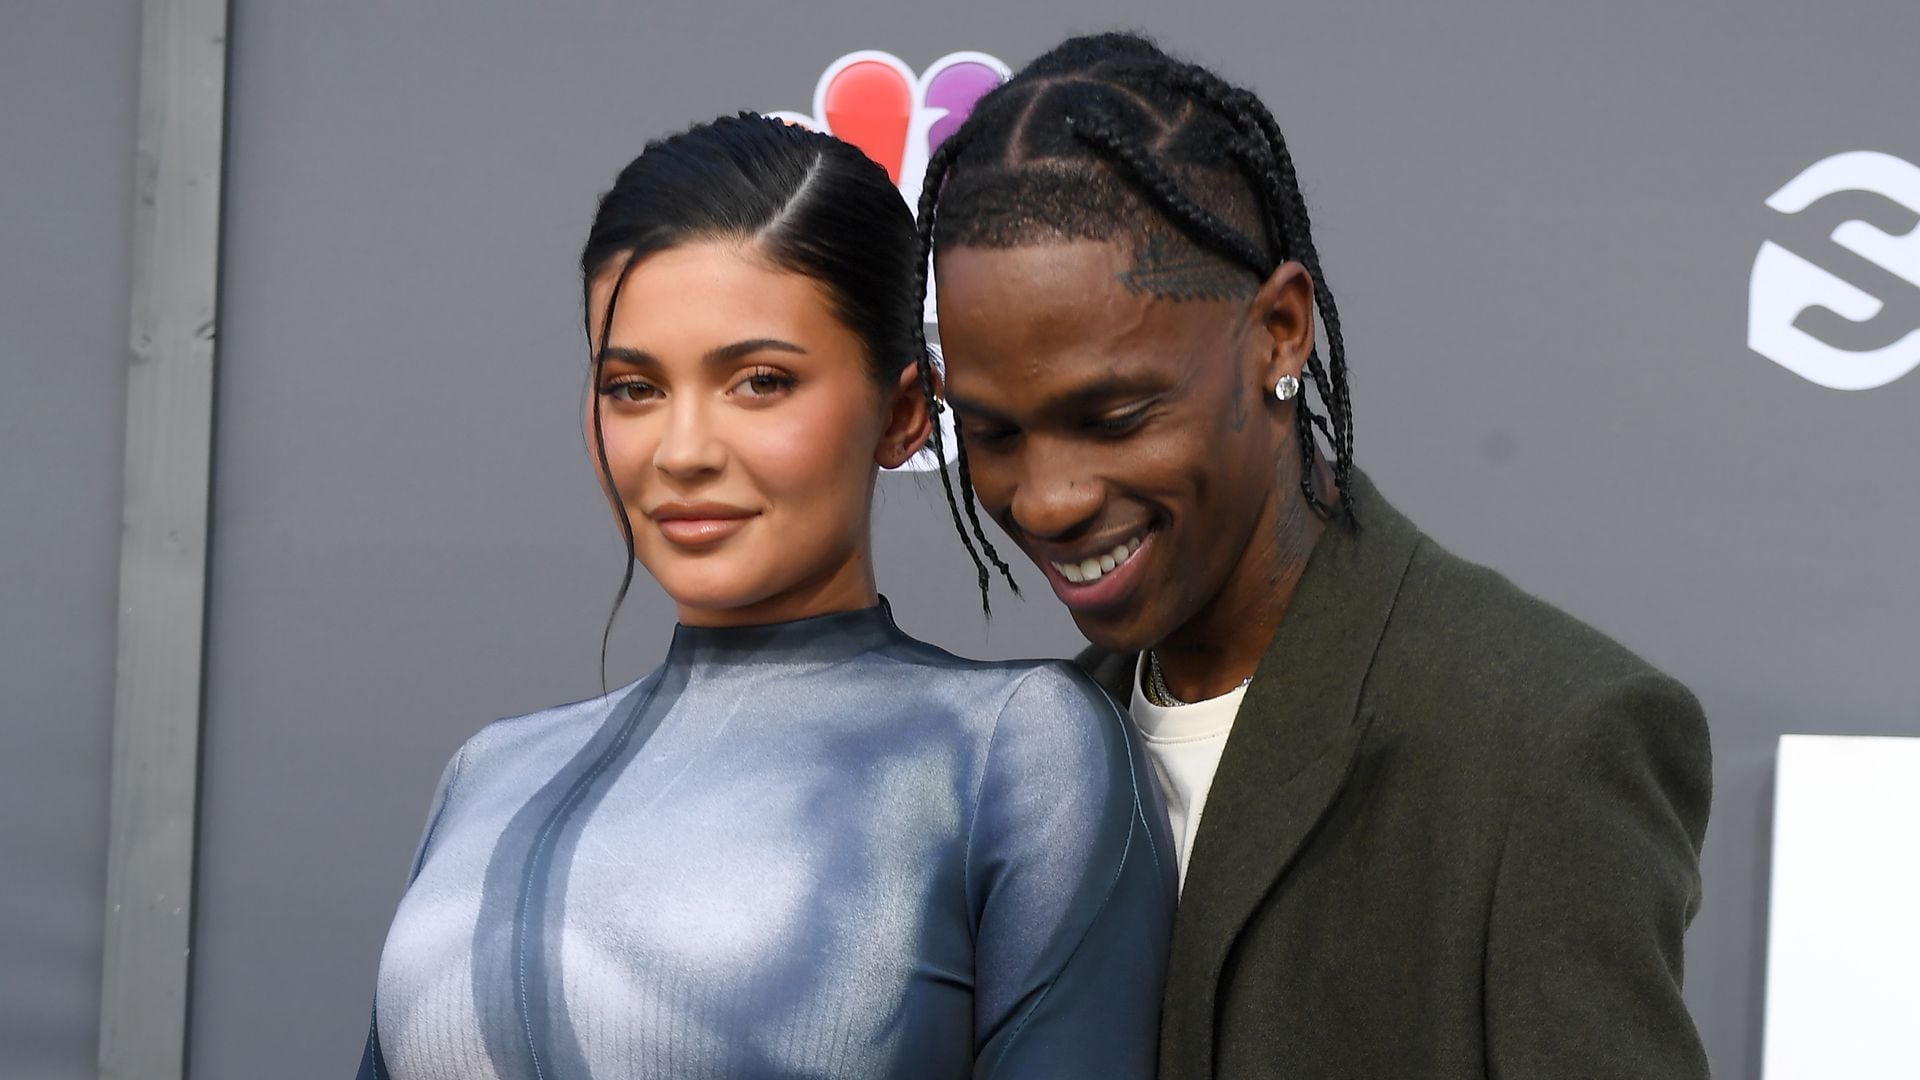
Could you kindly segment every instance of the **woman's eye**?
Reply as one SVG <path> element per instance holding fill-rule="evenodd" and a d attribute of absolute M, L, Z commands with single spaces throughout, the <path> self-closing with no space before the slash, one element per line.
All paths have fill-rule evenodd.
<path fill-rule="evenodd" d="M 620 401 L 636 403 L 650 400 L 659 395 L 657 388 L 642 380 L 627 379 L 608 382 L 602 385 L 601 392 L 604 396 Z"/>
<path fill-rule="evenodd" d="M 796 382 L 791 377 L 775 371 L 754 371 L 743 378 L 734 386 L 734 392 L 748 398 L 770 398 L 778 396 L 792 389 Z"/>

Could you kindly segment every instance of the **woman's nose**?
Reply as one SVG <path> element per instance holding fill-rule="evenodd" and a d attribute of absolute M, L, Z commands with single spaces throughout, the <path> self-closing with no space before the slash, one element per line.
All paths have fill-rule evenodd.
<path fill-rule="evenodd" d="M 668 476 L 683 480 L 718 471 L 725 463 L 726 458 L 724 446 L 700 402 L 688 396 L 672 403 L 665 418 L 665 425 L 654 455 L 655 468 Z"/>

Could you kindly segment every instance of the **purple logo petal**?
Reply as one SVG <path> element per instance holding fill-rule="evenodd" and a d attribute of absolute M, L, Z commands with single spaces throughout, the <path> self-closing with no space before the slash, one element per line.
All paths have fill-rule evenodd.
<path fill-rule="evenodd" d="M 967 60 L 957 62 L 928 78 L 924 98 L 925 106 L 947 110 L 929 129 L 927 138 L 929 154 L 935 150 L 963 124 L 980 98 L 1000 84 L 1002 73 L 984 63 Z"/>

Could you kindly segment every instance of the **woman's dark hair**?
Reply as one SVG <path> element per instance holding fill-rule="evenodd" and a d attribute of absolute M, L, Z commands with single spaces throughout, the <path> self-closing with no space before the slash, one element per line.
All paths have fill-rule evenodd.
<path fill-rule="evenodd" d="M 601 342 L 592 357 L 590 392 L 596 462 L 618 514 L 629 559 L 613 606 L 616 613 L 631 587 L 635 562 L 633 527 L 614 485 L 604 446 L 599 388 L 613 315 L 629 272 L 643 258 L 687 243 L 718 240 L 744 243 L 775 268 L 810 277 L 826 290 L 835 316 L 862 341 L 876 383 L 889 388 L 907 364 L 917 364 L 924 393 L 933 401 L 934 375 L 913 290 L 915 241 L 911 212 L 884 169 L 851 145 L 826 135 L 752 113 L 719 119 L 647 144 L 601 199 L 580 258 L 584 297 L 603 274 L 613 273 L 613 284 L 597 335 L 589 324 L 587 340 Z M 942 472 L 956 523 L 960 514 L 953 487 Z M 933 429 L 935 451 L 945 456 L 938 422 Z M 602 643 L 602 665 L 613 619 L 610 615 Z"/>
<path fill-rule="evenodd" d="M 1186 260 L 1205 259 L 1235 275 L 1252 274 L 1255 288 L 1284 261 L 1299 261 L 1310 274 L 1328 352 L 1324 362 L 1316 347 L 1306 366 L 1328 416 L 1315 413 L 1303 392 L 1295 401 L 1304 497 L 1322 515 L 1332 512 L 1315 487 L 1314 426 L 1324 432 L 1332 452 L 1341 513 L 1352 521 L 1352 421 L 1340 320 L 1312 238 L 1308 214 L 1287 146 L 1276 121 L 1256 96 L 1200 66 L 1174 59 L 1141 35 L 1110 33 L 1069 39 L 1040 57 L 979 101 L 967 121 L 931 155 L 918 212 L 918 257 L 913 259 L 916 298 L 924 301 L 930 257 L 936 248 L 959 245 L 1005 248 L 1060 239 L 1116 240 L 1140 246 L 1170 242 L 1192 245 Z M 958 457 L 966 513 L 988 557 L 1006 570 L 979 527 L 964 443 Z M 1129 281 L 1162 295 L 1193 295 L 1191 273 L 1163 285 Z"/>

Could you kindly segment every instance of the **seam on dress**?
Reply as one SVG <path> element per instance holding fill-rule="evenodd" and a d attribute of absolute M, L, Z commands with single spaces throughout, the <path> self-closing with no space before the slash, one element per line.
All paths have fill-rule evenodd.
<path fill-rule="evenodd" d="M 1034 1016 L 1050 995 L 1060 977 L 1073 963 L 1094 927 L 1099 923 L 1112 899 L 1126 868 L 1137 823 L 1146 826 L 1145 812 L 1141 802 L 1137 775 L 1133 761 L 1133 745 L 1125 726 L 1126 722 L 1109 698 L 1109 709 L 1113 719 L 1119 726 L 1126 752 L 1131 783 L 1132 807 L 1129 815 L 1126 841 L 1106 891 L 1069 952 L 1042 990 L 1027 1007 L 994 1060 L 994 1069 L 998 1070 Z M 1153 851 L 1157 868 L 1158 854 L 1149 826 L 1144 831 L 1149 848 Z"/>
<path fill-rule="evenodd" d="M 1029 671 L 1014 684 L 996 714 L 981 761 L 980 773 L 976 779 L 970 801 L 970 814 L 963 851 L 962 879 L 963 897 L 968 914 L 968 925 L 971 939 L 977 945 L 978 927 L 972 896 L 974 877 L 971 862 L 971 854 L 984 788 L 991 766 L 991 757 L 1006 710 L 1033 673 Z"/>
<path fill-rule="evenodd" d="M 633 731 L 665 679 L 654 679 L 613 742 L 584 774 L 572 784 L 536 839 L 531 851 L 526 872 L 522 877 L 521 892 L 522 911 L 519 916 L 519 947 L 515 958 L 522 1025 L 536 1077 L 542 1080 L 546 1077 L 532 1032 L 525 965 L 527 928 L 524 904 L 531 888 L 534 866 L 553 831 L 563 822 L 585 792 L 606 770 L 629 742 Z"/>

